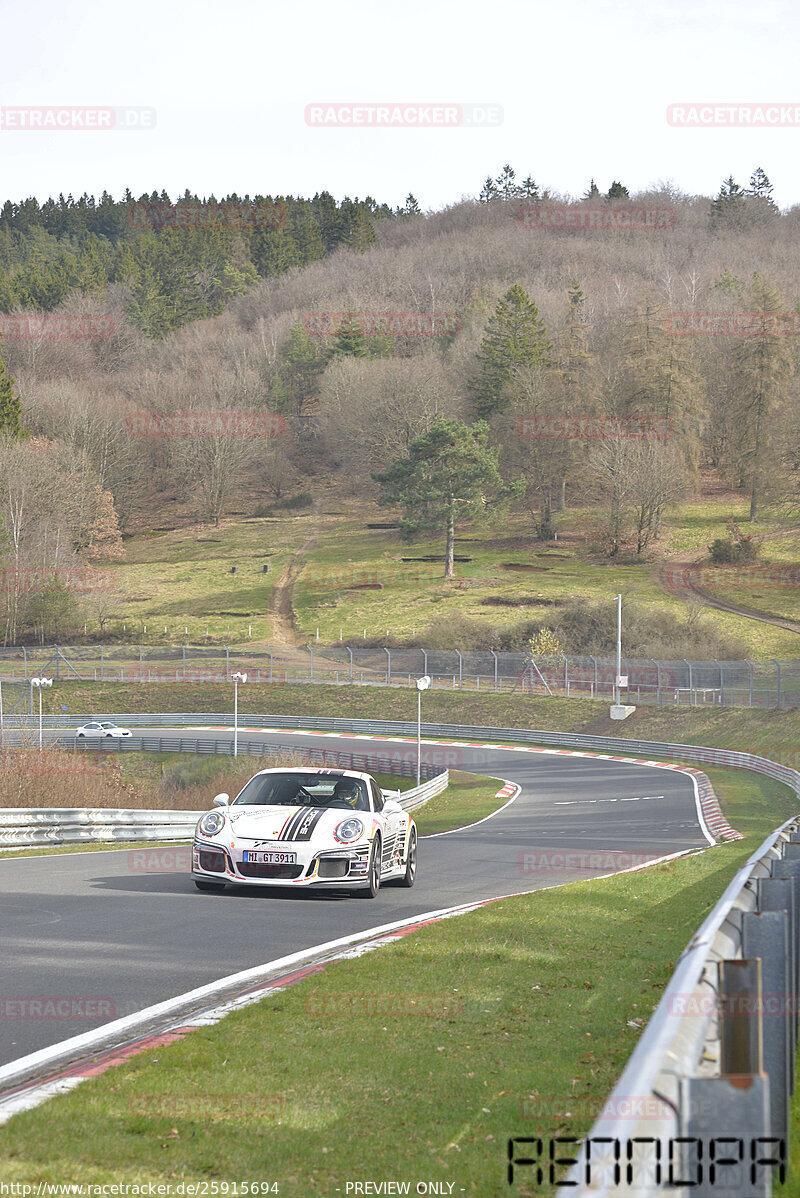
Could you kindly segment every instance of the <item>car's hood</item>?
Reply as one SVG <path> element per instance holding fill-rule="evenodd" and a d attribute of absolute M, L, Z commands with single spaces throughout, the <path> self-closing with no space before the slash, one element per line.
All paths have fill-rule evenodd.
<path fill-rule="evenodd" d="M 341 822 L 353 815 L 361 821 L 366 832 L 371 824 L 371 814 L 366 812 L 351 812 L 342 808 L 328 808 L 301 806 L 244 806 L 238 807 L 234 805 L 227 811 L 228 827 L 237 837 L 286 842 L 307 842 L 313 839 L 323 838 L 329 841 L 333 839 L 334 830 Z"/>

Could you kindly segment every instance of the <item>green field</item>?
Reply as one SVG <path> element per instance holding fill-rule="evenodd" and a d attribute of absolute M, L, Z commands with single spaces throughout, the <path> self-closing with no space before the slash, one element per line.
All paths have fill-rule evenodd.
<path fill-rule="evenodd" d="M 391 523 L 391 513 L 363 501 L 341 498 L 321 504 L 313 514 L 228 518 L 219 525 L 153 530 L 126 539 L 126 561 L 109 567 L 119 584 L 108 611 L 107 636 L 152 646 L 167 644 L 269 644 L 276 631 L 269 613 L 271 588 L 302 545 L 313 535 L 293 597 L 297 643 L 337 644 L 342 639 L 422 640 L 432 624 L 435 637 L 448 639 L 442 624 L 455 626 L 446 647 L 458 642 L 458 621 L 476 622 L 499 633 L 518 622 L 554 613 L 560 604 L 577 600 L 609 602 L 618 591 L 645 609 L 686 619 L 686 603 L 662 591 L 654 570 L 660 560 L 702 550 L 726 531 L 726 519 L 735 515 L 745 533 L 751 532 L 742 500 L 708 500 L 682 504 L 669 513 L 660 541 L 643 560 L 621 563 L 599 556 L 595 543 L 596 511 L 572 509 L 558 515 L 559 541 L 537 542 L 530 517 L 514 512 L 494 524 L 459 529 L 456 550 L 456 578 L 449 584 L 443 582 L 443 538 L 427 538 L 405 545 L 394 530 L 367 525 Z M 790 632 L 732 614 L 706 610 L 701 618 L 709 630 L 757 658 L 797 656 L 799 638 Z M 790 512 L 767 514 L 755 528 L 766 561 L 800 560 L 800 536 L 777 536 L 792 527 Z M 736 601 L 790 615 L 798 611 L 795 595 L 770 588 L 766 600 L 752 595 L 735 596 Z M 89 616 L 90 633 L 97 633 L 96 620 Z M 512 606 L 495 606 L 499 594 Z"/>

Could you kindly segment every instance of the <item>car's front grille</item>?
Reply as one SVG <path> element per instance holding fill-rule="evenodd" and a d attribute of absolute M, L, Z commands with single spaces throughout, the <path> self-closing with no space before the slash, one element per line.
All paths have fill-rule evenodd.
<path fill-rule="evenodd" d="M 268 864 L 245 862 L 238 862 L 237 867 L 239 874 L 245 877 L 259 878 L 292 879 L 299 877 L 302 873 L 305 867 L 297 864 L 291 865 Z"/>
<path fill-rule="evenodd" d="M 323 858 L 319 861 L 318 874 L 319 879 L 333 879 L 346 877 L 349 871 L 350 861 L 346 858 Z"/>
<path fill-rule="evenodd" d="M 199 865 L 202 870 L 209 872 L 225 873 L 225 856 L 223 852 L 205 850 L 201 849 L 199 853 Z"/>

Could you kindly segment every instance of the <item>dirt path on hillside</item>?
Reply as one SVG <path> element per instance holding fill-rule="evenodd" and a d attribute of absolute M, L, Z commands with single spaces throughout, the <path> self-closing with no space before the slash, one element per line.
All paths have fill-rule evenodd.
<path fill-rule="evenodd" d="M 692 601 L 704 606 L 785 629 L 800 636 L 800 621 L 774 613 L 757 610 L 721 599 L 711 594 L 696 582 L 697 567 L 708 558 L 706 550 L 701 549 L 687 556 L 662 563 L 656 569 L 656 580 L 666 593 L 686 601 Z M 770 535 L 775 536 L 797 535 L 799 529 L 787 529 Z M 759 569 L 757 562 L 753 568 Z"/>
<path fill-rule="evenodd" d="M 271 643 L 275 648 L 286 649 L 297 649 L 301 643 L 294 620 L 293 597 L 294 587 L 304 567 L 307 554 L 319 537 L 318 509 L 315 509 L 312 516 L 312 533 L 295 552 L 274 585 L 270 593 L 267 611 L 271 625 Z"/>

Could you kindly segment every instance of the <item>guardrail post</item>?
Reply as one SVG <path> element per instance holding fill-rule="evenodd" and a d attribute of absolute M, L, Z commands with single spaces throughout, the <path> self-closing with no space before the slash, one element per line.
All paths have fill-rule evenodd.
<path fill-rule="evenodd" d="M 800 963 L 798 956 L 797 917 L 797 903 L 794 878 L 781 859 L 775 859 L 773 867 L 777 876 L 759 879 L 757 884 L 758 910 L 764 912 L 773 911 L 782 911 L 787 913 L 789 933 L 789 961 L 790 989 L 795 996 L 798 989 L 798 967 Z M 794 1040 L 798 1038 L 798 1012 L 795 1008 L 792 1020 Z"/>
<path fill-rule="evenodd" d="M 762 988 L 765 997 L 762 1025 L 764 1068 L 769 1078 L 770 1113 L 771 1133 L 788 1142 L 789 1130 L 789 1098 L 792 1087 L 792 1074 L 791 1065 L 794 1055 L 794 1044 L 790 1019 L 788 953 L 788 918 L 785 912 L 744 913 L 742 924 L 742 950 L 744 958 L 761 958 Z"/>
<path fill-rule="evenodd" d="M 720 1013 L 720 1071 L 723 1077 L 741 1077 L 761 1074 L 763 1065 L 763 1044 L 761 1015 L 762 993 L 762 963 L 759 958 L 747 959 L 720 960 L 718 966 Z"/>
<path fill-rule="evenodd" d="M 490 650 L 491 655 L 493 656 L 494 662 L 494 690 L 497 691 L 498 687 L 498 657 L 495 651 Z M 427 668 L 425 672 L 427 673 Z M 426 664 L 427 667 L 427 661 Z"/>
<path fill-rule="evenodd" d="M 675 1166 L 683 1171 L 678 1175 L 676 1192 L 703 1198 L 768 1198 L 772 1193 L 772 1179 L 778 1175 L 783 1162 L 778 1144 L 770 1145 L 767 1139 L 770 1135 L 768 1108 L 769 1101 L 768 1080 L 762 1073 L 745 1077 L 727 1077 L 681 1078 L 679 1084 L 679 1136 L 684 1138 L 683 1144 L 675 1144 L 675 1156 L 684 1158 Z M 713 1141 L 718 1155 L 712 1183 L 708 1155 Z M 733 1155 L 738 1141 L 742 1148 L 741 1161 L 738 1154 Z M 754 1145 L 757 1154 L 751 1164 L 750 1145 Z M 663 1176 L 672 1162 L 667 1162 Z M 699 1144 L 702 1156 L 696 1151 Z"/>

